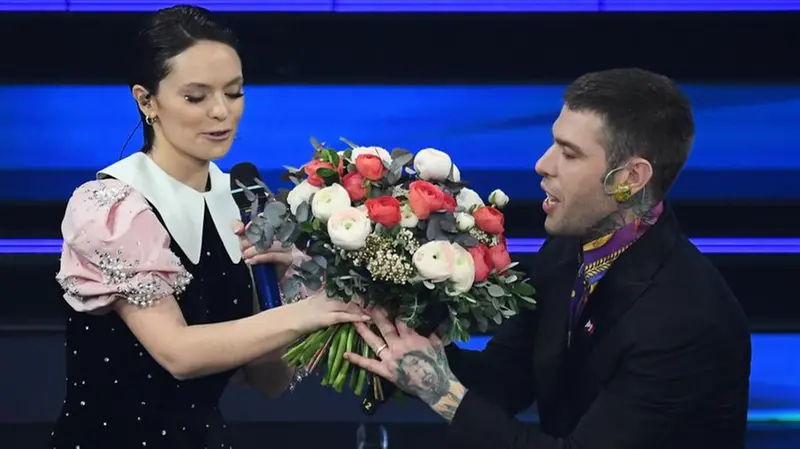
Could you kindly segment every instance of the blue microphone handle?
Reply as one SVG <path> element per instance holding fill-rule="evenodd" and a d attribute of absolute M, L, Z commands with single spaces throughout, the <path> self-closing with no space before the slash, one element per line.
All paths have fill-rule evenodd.
<path fill-rule="evenodd" d="M 268 310 L 282 305 L 281 296 L 276 271 L 274 266 L 265 264 L 261 264 L 252 266 L 252 271 L 259 303 L 261 310 Z M 243 213 L 243 220 L 245 224 L 249 223 L 251 219 L 250 213 Z"/>

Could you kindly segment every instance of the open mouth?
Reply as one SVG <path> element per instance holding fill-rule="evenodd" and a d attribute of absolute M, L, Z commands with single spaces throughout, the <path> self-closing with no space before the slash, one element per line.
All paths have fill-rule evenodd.
<path fill-rule="evenodd" d="M 213 140 L 223 140 L 227 139 L 231 132 L 231 130 L 223 130 L 221 131 L 217 131 L 205 133 L 203 135 Z"/>
<path fill-rule="evenodd" d="M 553 205 L 559 202 L 556 198 L 553 197 L 548 194 L 545 199 L 545 203 L 548 205 Z"/>

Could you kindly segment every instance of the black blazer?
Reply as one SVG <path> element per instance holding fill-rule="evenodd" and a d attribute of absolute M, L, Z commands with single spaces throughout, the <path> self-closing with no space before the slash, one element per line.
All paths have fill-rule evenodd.
<path fill-rule="evenodd" d="M 497 448 L 654 449 L 737 449 L 744 448 L 748 401 L 751 352 L 749 327 L 739 303 L 713 265 L 682 235 L 672 212 L 667 207 L 658 223 L 617 259 L 589 299 L 568 349 L 567 330 L 570 294 L 578 268 L 579 243 L 576 239 L 559 237 L 549 239 L 538 253 L 529 275 L 537 291 L 538 310 L 521 313 L 501 326 L 483 352 L 464 351 L 451 344 L 447 349 L 451 369 L 468 389 L 451 424 L 449 438 L 453 448 L 493 449 Z M 539 407 L 540 431 L 513 418 L 534 403 Z"/>

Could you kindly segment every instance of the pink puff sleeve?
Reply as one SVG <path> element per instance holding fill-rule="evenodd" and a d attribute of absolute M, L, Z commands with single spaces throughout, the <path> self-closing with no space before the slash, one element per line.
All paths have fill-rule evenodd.
<path fill-rule="evenodd" d="M 140 307 L 150 306 L 158 299 L 184 291 L 192 277 L 169 247 L 170 237 L 142 195 L 120 181 L 108 179 L 88 182 L 77 189 L 69 201 L 62 225 L 63 245 L 60 269 L 56 278 L 65 292 L 64 298 L 73 309 L 81 312 L 106 313 L 111 302 L 121 298 Z"/>

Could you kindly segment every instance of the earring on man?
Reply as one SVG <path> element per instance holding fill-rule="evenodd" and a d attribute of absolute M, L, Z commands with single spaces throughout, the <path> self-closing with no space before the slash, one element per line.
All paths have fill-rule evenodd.
<path fill-rule="evenodd" d="M 615 188 L 614 195 L 615 198 L 618 203 L 622 203 L 626 202 L 631 199 L 632 193 L 632 189 L 629 184 L 625 183 L 626 184 L 620 184 Z"/>

